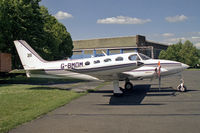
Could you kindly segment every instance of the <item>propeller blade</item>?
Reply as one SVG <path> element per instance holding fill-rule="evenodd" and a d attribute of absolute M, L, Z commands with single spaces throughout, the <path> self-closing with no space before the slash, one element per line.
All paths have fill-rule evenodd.
<path fill-rule="evenodd" d="M 161 68 L 160 61 L 158 61 L 157 74 L 159 82 L 159 90 L 160 92 L 161 84 Z"/>
<path fill-rule="evenodd" d="M 161 69 L 160 61 L 159 60 L 157 67 L 155 69 L 155 73 L 158 78 L 160 77 Z"/>
<path fill-rule="evenodd" d="M 159 92 L 161 88 L 161 75 L 159 78 Z"/>
<path fill-rule="evenodd" d="M 160 61 L 158 61 L 158 66 L 160 66 Z"/>

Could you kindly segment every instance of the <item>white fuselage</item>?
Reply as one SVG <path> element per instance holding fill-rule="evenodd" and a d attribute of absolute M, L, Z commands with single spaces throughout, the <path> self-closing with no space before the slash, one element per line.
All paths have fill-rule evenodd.
<path fill-rule="evenodd" d="M 54 61 L 44 62 L 38 67 L 34 70 L 34 68 L 29 69 L 25 69 L 30 73 L 27 74 L 31 77 L 61 78 L 73 78 L 87 80 L 109 80 L 118 79 L 117 75 L 114 75 L 128 70 L 130 70 L 135 69 L 140 67 L 142 65 L 138 65 L 138 61 L 136 60 L 129 60 L 128 57 L 134 53 L 127 53 L 125 54 L 121 54 L 113 55 L 98 57 L 87 58 L 83 59 L 69 60 Z"/>
<path fill-rule="evenodd" d="M 156 74 L 155 73 L 155 69 L 157 66 L 158 62 L 160 62 L 161 68 L 161 76 L 166 76 L 179 73 L 183 71 L 187 67 L 186 65 L 179 62 L 167 60 L 152 59 L 144 60 L 136 53 L 128 53 L 124 54 L 120 54 L 108 56 L 98 57 L 88 58 L 84 59 L 70 60 L 55 61 L 46 63 L 43 64 L 43 69 L 42 73 L 36 73 L 32 70 L 32 77 L 39 77 L 44 76 L 42 77 L 61 78 L 71 78 L 87 80 L 112 80 L 115 78 L 113 74 L 114 73 L 122 73 L 130 76 L 115 77 L 117 78 L 115 79 L 123 80 L 127 78 L 131 79 L 129 80 L 145 79 L 149 78 L 150 79 L 157 78 Z M 132 61 L 128 59 L 129 55 L 137 54 L 140 58 L 136 61 L 136 60 Z M 139 61 L 145 64 L 144 65 L 139 67 L 137 67 L 137 62 Z M 116 59 L 120 57 L 124 58 L 122 59 L 124 60 L 116 61 Z M 135 66 L 134 69 L 130 70 L 134 66 Z M 106 62 L 104 61 L 107 60 Z"/>

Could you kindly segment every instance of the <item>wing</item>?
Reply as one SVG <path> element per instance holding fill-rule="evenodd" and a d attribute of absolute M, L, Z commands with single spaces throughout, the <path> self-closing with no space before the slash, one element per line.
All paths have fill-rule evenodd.
<path fill-rule="evenodd" d="M 77 73 L 89 75 L 97 78 L 101 80 L 121 80 L 125 79 L 125 75 L 128 76 L 127 74 L 123 74 L 123 72 L 129 71 L 135 69 L 139 68 L 139 67 L 143 66 L 143 63 L 135 61 L 135 62 L 123 64 L 112 65 L 106 66 L 96 67 L 90 68 L 86 68 L 72 69 L 67 71 L 69 71 Z"/>

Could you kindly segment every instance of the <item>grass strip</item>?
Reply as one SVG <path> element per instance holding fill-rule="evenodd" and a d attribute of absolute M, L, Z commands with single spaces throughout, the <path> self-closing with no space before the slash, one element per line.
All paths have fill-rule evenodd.
<path fill-rule="evenodd" d="M 85 94 L 87 93 L 77 93 L 73 91 L 59 90 L 61 89 L 47 87 L 39 85 L 19 85 L 14 84 L 10 85 L 3 84 L 5 85 L 0 85 L 0 133 L 8 132 L 11 129 L 21 124 L 32 120 L 44 114 L 68 103 L 72 100 Z"/>
<path fill-rule="evenodd" d="M 200 71 L 200 69 L 194 68 L 189 68 L 191 69 L 186 69 L 186 71 Z"/>

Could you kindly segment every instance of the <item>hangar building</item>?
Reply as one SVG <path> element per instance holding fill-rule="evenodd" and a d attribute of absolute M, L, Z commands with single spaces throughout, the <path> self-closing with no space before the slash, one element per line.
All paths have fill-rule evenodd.
<path fill-rule="evenodd" d="M 109 54 L 118 53 L 122 53 L 134 51 L 138 51 L 139 52 L 147 55 L 153 58 L 158 58 L 159 54 L 161 50 L 166 50 L 168 47 L 168 45 L 150 41 L 147 41 L 145 36 L 139 35 L 134 36 L 121 37 L 107 38 L 94 39 L 86 40 L 79 40 L 73 41 L 74 49 L 72 58 L 84 58 L 92 55 L 95 56 L 102 54 L 102 50 L 103 51 L 109 55 Z"/>

